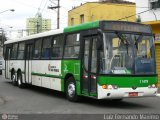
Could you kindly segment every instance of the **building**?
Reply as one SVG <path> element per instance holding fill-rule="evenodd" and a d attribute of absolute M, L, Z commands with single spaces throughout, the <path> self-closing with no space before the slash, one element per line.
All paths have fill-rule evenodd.
<path fill-rule="evenodd" d="M 158 84 L 160 88 L 160 53 L 159 55 L 160 51 L 160 0 L 136 0 L 136 12 L 138 16 L 141 20 L 142 23 L 147 24 L 151 26 L 154 34 L 155 34 L 155 40 L 156 52 L 157 66 L 157 70 L 158 74 L 159 84 Z"/>
<path fill-rule="evenodd" d="M 26 22 L 27 31 L 28 35 L 36 34 L 37 33 L 41 33 L 42 32 L 51 30 L 51 19 L 46 19 L 42 18 L 42 16 L 40 12 L 38 12 L 34 18 L 28 18 Z"/>
<path fill-rule="evenodd" d="M 86 22 L 100 20 L 117 20 L 130 21 L 134 21 L 136 20 L 136 16 L 128 17 L 136 13 L 136 10 L 135 3 L 130 2 L 121 0 L 101 0 L 98 2 L 88 2 L 79 6 L 75 7 L 73 7 L 73 9 L 68 12 L 68 26 L 70 26 L 80 24 Z"/>

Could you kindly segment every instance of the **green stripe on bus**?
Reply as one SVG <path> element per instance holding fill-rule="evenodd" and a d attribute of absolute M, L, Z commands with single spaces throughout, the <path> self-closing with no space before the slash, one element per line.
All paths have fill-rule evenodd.
<path fill-rule="evenodd" d="M 141 87 L 148 87 L 148 85 L 151 85 L 156 83 L 157 81 L 157 76 L 153 77 L 148 77 L 144 75 L 145 76 L 139 76 L 131 77 L 123 76 L 119 77 L 121 76 L 117 77 L 117 76 L 115 77 L 111 76 L 113 77 L 105 76 L 98 76 L 97 81 L 99 85 L 105 85 L 103 84 L 112 85 L 116 85 L 121 88 L 134 87 L 132 86 Z M 147 82 L 142 82 L 142 81 L 146 81 Z"/>
<path fill-rule="evenodd" d="M 45 74 L 32 72 L 31 74 L 33 75 L 46 77 L 59 78 L 63 79 L 62 78 L 62 76 L 53 75 L 49 74 Z"/>
<path fill-rule="evenodd" d="M 99 23 L 101 23 L 99 21 L 95 21 L 93 22 L 89 22 L 82 24 L 68 27 L 64 28 L 64 32 L 71 32 L 83 30 L 91 29 L 99 27 Z"/>

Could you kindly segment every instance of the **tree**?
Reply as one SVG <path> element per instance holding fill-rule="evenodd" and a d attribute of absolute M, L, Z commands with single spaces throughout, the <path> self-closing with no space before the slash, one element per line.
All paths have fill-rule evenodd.
<path fill-rule="evenodd" d="M 4 46 L 3 45 L 6 40 L 6 37 L 3 30 L 1 30 L 0 37 L 0 46 Z"/>

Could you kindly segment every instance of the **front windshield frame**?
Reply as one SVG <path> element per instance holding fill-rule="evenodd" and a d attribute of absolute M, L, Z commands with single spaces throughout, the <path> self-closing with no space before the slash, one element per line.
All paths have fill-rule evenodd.
<path fill-rule="evenodd" d="M 106 53 L 107 49 L 110 49 L 112 48 L 108 48 L 107 47 L 106 45 L 107 43 L 105 44 L 106 41 L 104 41 L 108 38 L 106 38 L 106 34 L 113 34 L 118 36 L 118 38 L 122 40 L 123 39 L 119 37 L 124 34 L 127 35 L 139 36 L 135 39 L 138 41 L 139 41 L 145 36 L 147 36 L 151 38 L 148 40 L 153 42 L 151 43 L 152 49 L 151 51 L 152 55 L 153 60 L 152 58 L 151 62 L 152 60 L 152 65 L 155 66 L 151 69 L 153 69 L 153 71 L 143 72 L 136 71 L 136 67 L 138 67 L 134 65 L 136 64 L 135 61 L 136 56 L 135 52 L 137 52 L 133 46 L 130 46 L 129 50 L 130 48 L 129 54 L 132 54 L 132 58 L 133 58 L 132 62 L 133 66 L 133 70 L 132 72 L 128 70 L 124 67 L 125 68 L 121 67 L 121 72 L 118 72 L 119 68 L 120 67 L 115 68 L 115 72 L 117 68 L 117 72 L 116 72 L 113 74 L 113 72 L 108 72 L 110 71 L 104 72 L 102 72 L 99 68 L 99 72 L 97 73 L 102 74 L 119 75 L 122 75 L 120 74 L 125 75 L 155 75 L 156 73 L 156 69 L 155 56 L 155 52 L 154 39 L 153 34 L 144 33 L 140 33 L 126 32 L 118 31 L 120 32 L 114 31 L 106 31 L 108 32 L 103 32 L 103 41 L 104 47 L 102 48 L 105 48 L 106 48 L 106 51 L 105 49 L 103 49 L 104 54 L 104 59 L 108 58 L 105 56 L 107 53 L 107 51 Z M 100 53 L 100 59 L 99 63 L 100 61 L 99 65 L 101 66 L 101 54 L 103 54 L 103 53 Z M 150 61 L 148 59 L 143 59 L 144 61 L 148 61 L 146 60 Z M 127 60 L 130 62 L 131 62 L 131 60 Z M 122 71 L 126 71 L 127 72 L 122 72 Z M 127 53 L 128 55 L 128 51 L 126 51 Z M 119 58 L 118 54 L 117 57 L 118 58 Z M 113 71 L 112 68 L 111 70 Z"/>

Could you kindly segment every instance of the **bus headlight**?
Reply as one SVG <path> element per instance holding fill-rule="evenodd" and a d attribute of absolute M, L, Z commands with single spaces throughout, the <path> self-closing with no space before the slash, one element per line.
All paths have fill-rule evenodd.
<path fill-rule="evenodd" d="M 113 89 L 113 86 L 112 85 L 108 85 L 108 89 Z"/>
<path fill-rule="evenodd" d="M 156 85 L 154 84 L 150 85 L 149 84 L 148 88 L 156 88 Z"/>
<path fill-rule="evenodd" d="M 152 88 L 156 88 L 156 85 L 154 84 L 152 84 Z"/>

